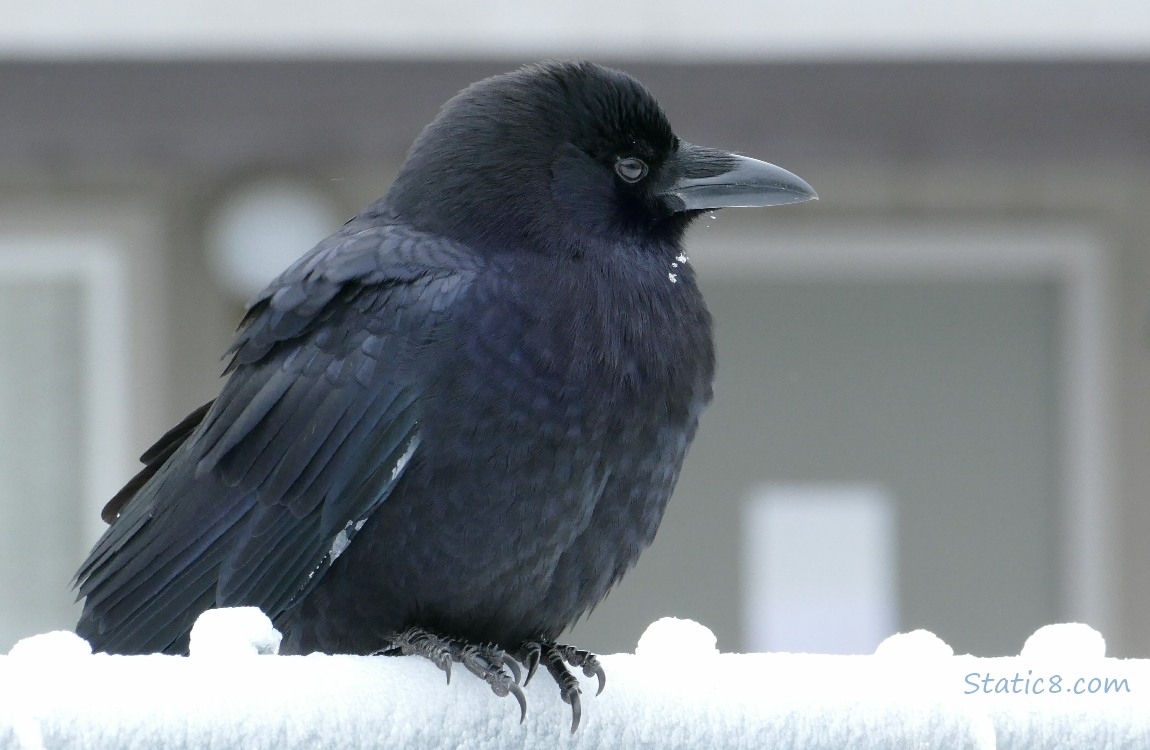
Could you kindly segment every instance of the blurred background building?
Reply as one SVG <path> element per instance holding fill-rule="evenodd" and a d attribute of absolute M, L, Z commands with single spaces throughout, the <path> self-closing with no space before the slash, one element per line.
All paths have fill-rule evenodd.
<path fill-rule="evenodd" d="M 97 509 L 134 471 L 134 458 L 177 419 L 215 394 L 224 351 L 251 291 L 386 188 L 413 138 L 446 98 L 471 81 L 545 56 L 588 57 L 629 70 L 655 91 L 683 138 L 768 159 L 801 174 L 821 193 L 818 204 L 720 213 L 696 226 L 689 246 L 716 319 L 720 361 L 716 393 L 657 541 L 628 579 L 569 637 L 599 652 L 632 650 L 645 625 L 663 614 L 695 618 L 717 632 L 720 648 L 867 651 L 893 629 L 930 628 L 962 653 L 1014 654 L 1031 631 L 1051 621 L 1081 620 L 1103 630 L 1112 654 L 1150 656 L 1150 147 L 1150 5 L 1143 2 L 830 2 L 804 4 L 734 0 L 708 8 L 680 0 L 552 5 L 527 2 L 321 3 L 7 1 L 0 27 L 0 653 L 20 637 L 75 623 L 69 578 L 102 528 Z"/>

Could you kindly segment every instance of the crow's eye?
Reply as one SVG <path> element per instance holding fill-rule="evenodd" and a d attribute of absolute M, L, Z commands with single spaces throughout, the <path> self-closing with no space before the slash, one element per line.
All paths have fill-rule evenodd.
<path fill-rule="evenodd" d="M 615 164 L 615 171 L 620 178 L 628 183 L 635 183 L 644 178 L 648 172 L 648 167 L 646 163 L 640 159 L 632 157 L 620 157 Z"/>

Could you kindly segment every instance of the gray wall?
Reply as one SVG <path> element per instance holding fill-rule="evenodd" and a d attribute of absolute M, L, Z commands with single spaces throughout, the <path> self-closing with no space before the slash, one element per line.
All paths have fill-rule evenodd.
<path fill-rule="evenodd" d="M 77 457 L 82 454 L 81 433 L 76 427 L 85 408 L 81 379 L 83 363 L 82 304 L 76 285 L 27 280 L 0 282 L 0 371 L 0 497 L 0 588 L 4 610 L 0 618 L 0 650 L 4 651 L 21 636 L 55 629 L 79 615 L 64 587 L 75 571 L 76 549 L 84 543 L 79 524 L 60 518 L 60 508 L 76 508 L 76 499 L 83 496 L 83 468 Z"/>

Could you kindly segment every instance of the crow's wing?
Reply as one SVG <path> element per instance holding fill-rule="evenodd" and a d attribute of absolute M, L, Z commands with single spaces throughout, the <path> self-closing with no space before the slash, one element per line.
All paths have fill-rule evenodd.
<path fill-rule="evenodd" d="M 103 507 L 100 518 L 110 525 L 120 514 L 124 507 L 166 462 L 196 429 L 215 401 L 210 401 L 189 414 L 179 423 L 168 431 L 139 458 L 144 467 Z"/>
<path fill-rule="evenodd" d="M 464 249 L 445 240 L 392 226 L 358 230 L 351 224 L 289 268 L 252 305 L 231 352 L 230 377 L 218 398 L 185 419 L 143 456 L 146 466 L 105 509 L 115 520 L 78 572 L 79 594 L 87 599 L 77 630 L 99 650 L 123 653 L 186 650 L 188 633 L 197 614 L 212 606 L 257 605 L 276 620 L 316 583 L 370 515 L 387 498 L 419 444 L 419 399 L 454 305 L 477 271 L 477 260 Z"/>

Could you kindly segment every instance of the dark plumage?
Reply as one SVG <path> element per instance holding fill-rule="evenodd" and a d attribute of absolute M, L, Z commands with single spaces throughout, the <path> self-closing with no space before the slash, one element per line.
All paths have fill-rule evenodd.
<path fill-rule="evenodd" d="M 602 599 L 654 537 L 701 413 L 710 399 L 714 360 L 710 318 L 680 244 L 688 223 L 703 209 L 794 202 L 815 197 L 810 187 L 783 169 L 679 141 L 652 96 L 629 75 L 587 63 L 545 63 L 479 82 L 454 97 L 419 137 L 389 193 L 296 262 L 253 301 L 230 352 L 229 377 L 217 399 L 191 415 L 142 456 L 145 467 L 105 509 L 111 525 L 76 575 L 85 610 L 76 630 L 98 650 L 116 653 L 186 652 L 191 623 L 207 607 L 260 606 L 284 633 L 283 652 L 418 653 L 477 664 L 497 693 L 518 692 L 518 667 L 494 647 L 468 651 L 466 644 L 494 644 L 534 668 L 541 654 L 578 714 L 578 685 L 564 684 L 562 659 L 596 673 L 593 656 L 553 645 L 560 632 Z"/>

